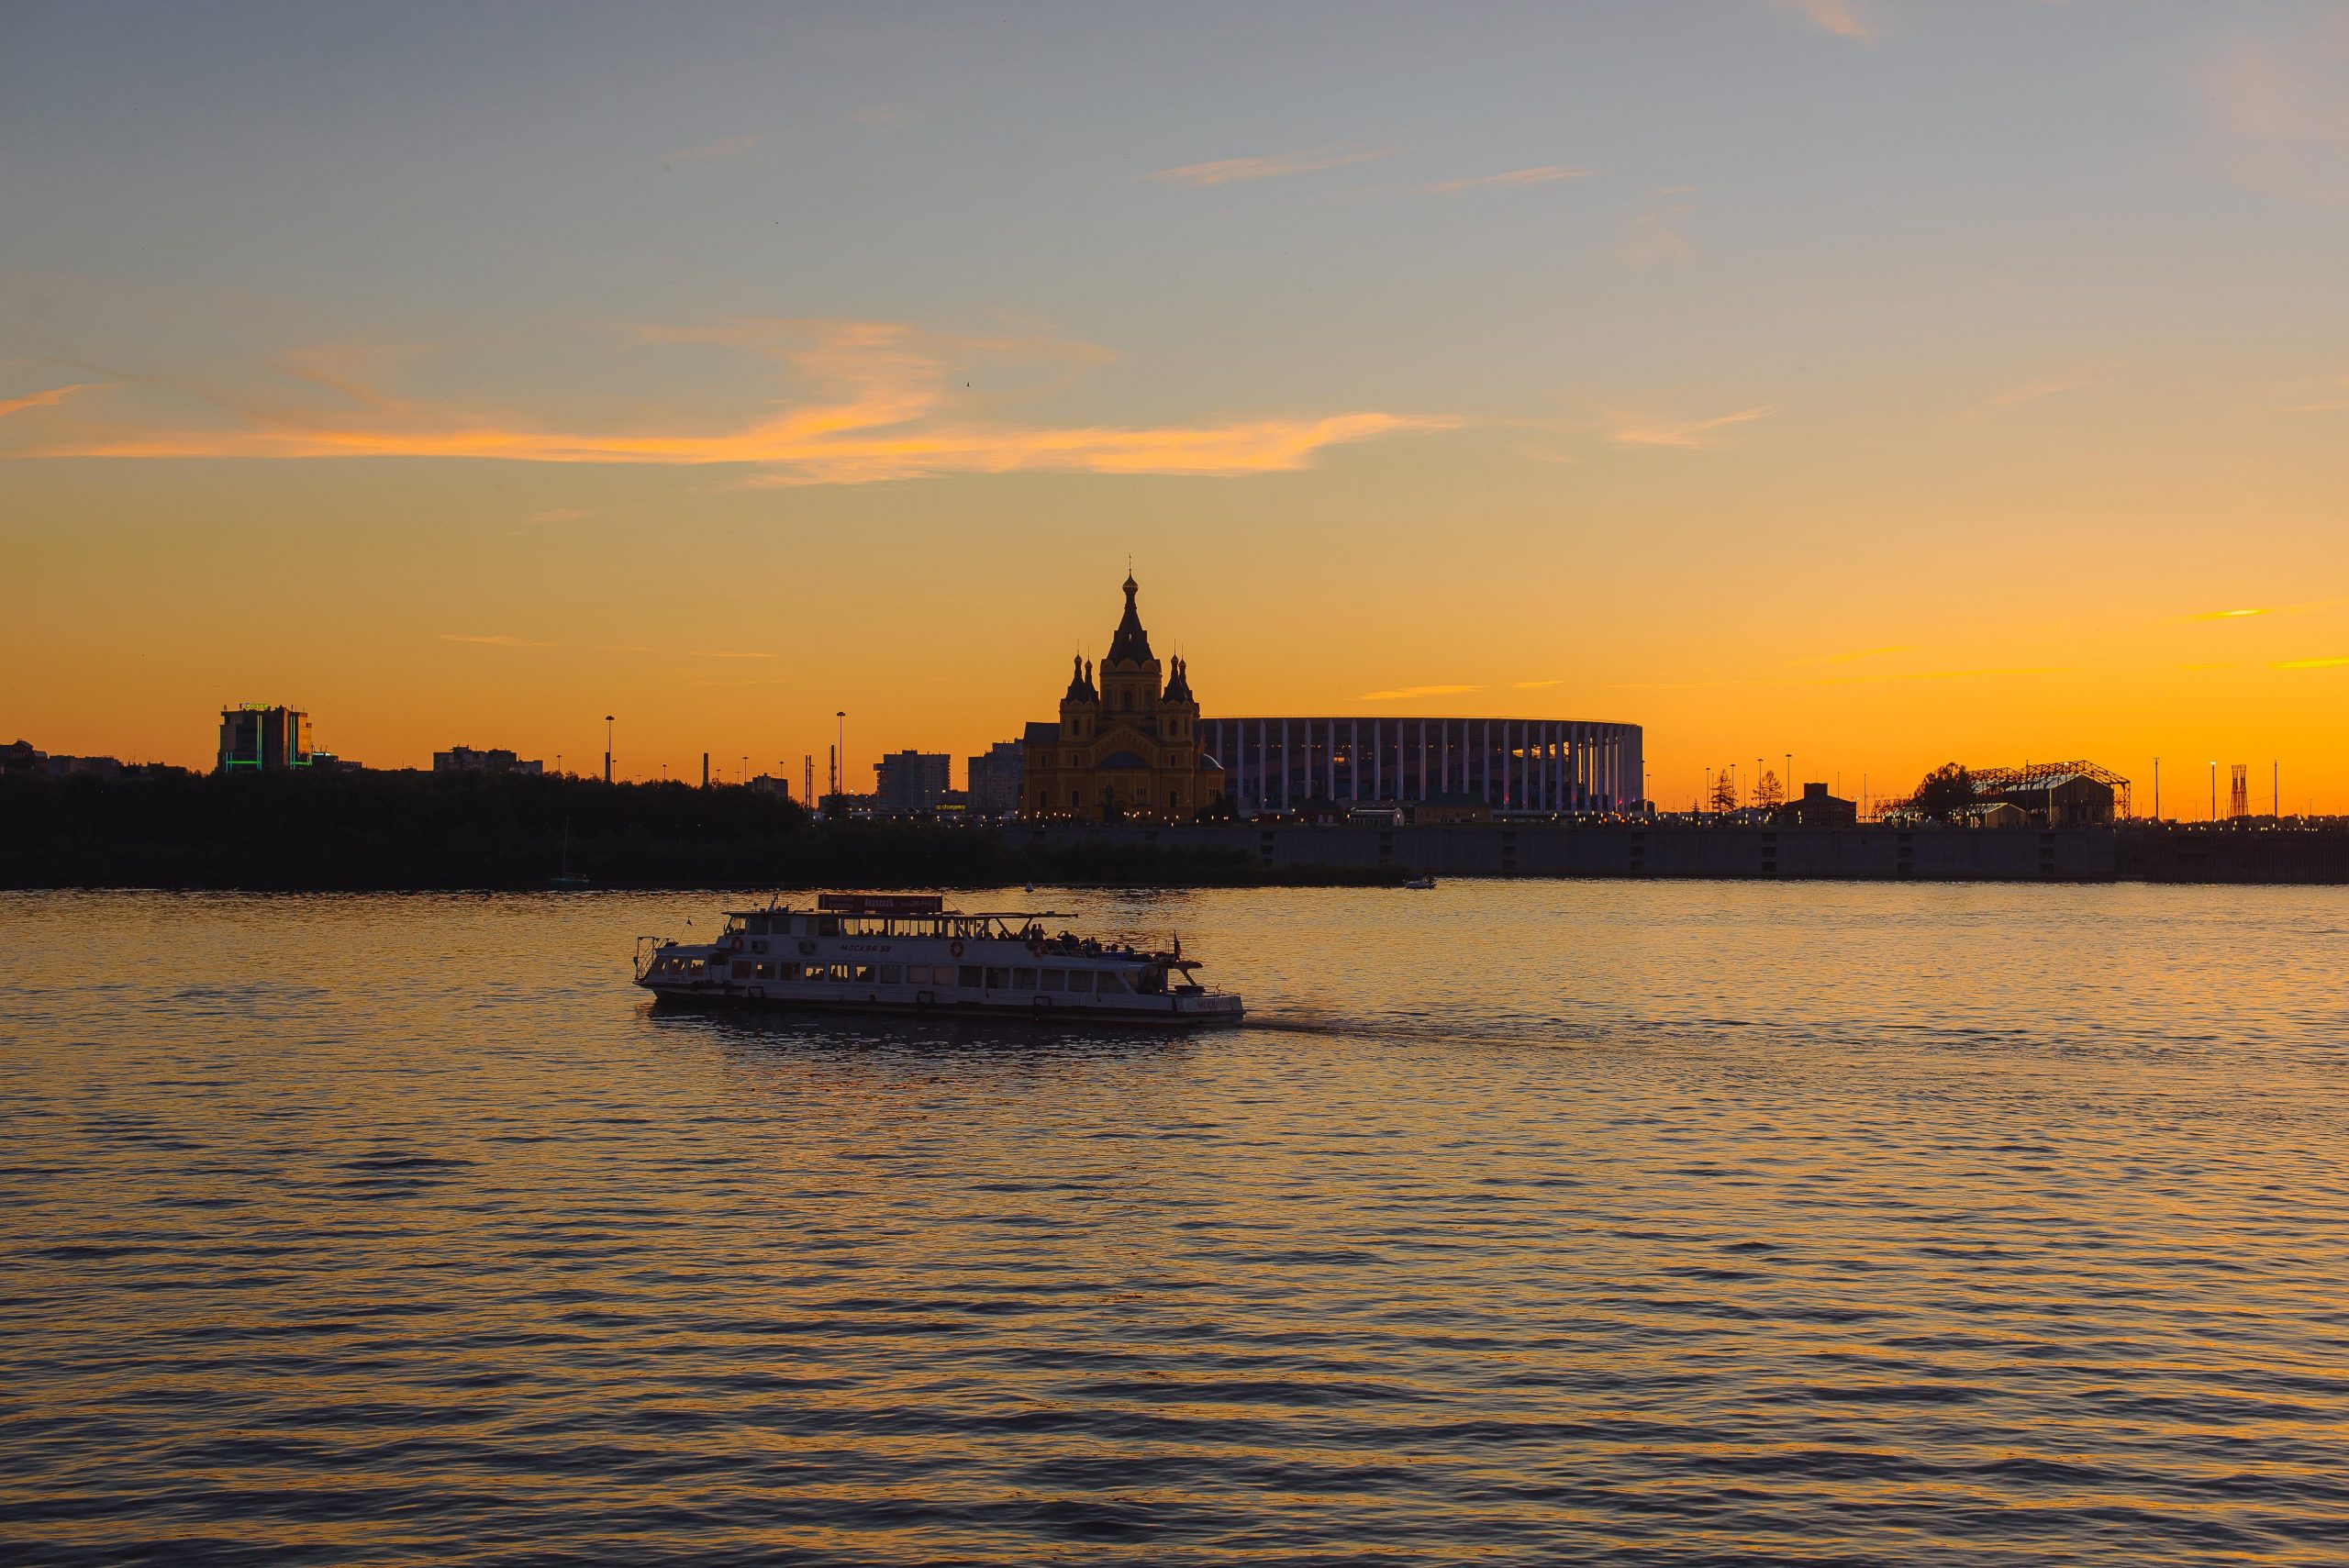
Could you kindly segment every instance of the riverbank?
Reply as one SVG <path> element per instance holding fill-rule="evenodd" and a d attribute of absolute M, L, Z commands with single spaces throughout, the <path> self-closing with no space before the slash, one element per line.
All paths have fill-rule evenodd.
<path fill-rule="evenodd" d="M 1303 864 L 1446 876 L 2011 882 L 2143 882 L 2349 884 L 2349 832 L 2339 828 L 2132 824 L 2038 830 L 1872 824 L 1843 828 L 1696 825 L 1688 823 L 1504 821 L 1428 827 L 1243 823 L 1170 828 L 1025 825 L 1008 831 L 1015 850 L 1063 854 L 1081 845 L 1142 842 L 1176 851 L 1250 854 L 1267 869 Z"/>
<path fill-rule="evenodd" d="M 913 822 L 819 823 L 792 801 L 741 788 L 702 789 L 681 784 L 608 784 L 584 778 L 372 773 L 225 776 L 171 773 L 117 778 L 0 776 L 0 887 L 369 892 L 542 889 L 567 874 L 597 888 L 978 887 L 1022 884 L 1222 886 L 1396 884 L 1408 871 L 1375 863 L 1332 866 L 1302 860 L 1272 865 L 1240 845 L 1151 843 L 1134 836 L 1047 844 L 1012 843 L 993 828 Z"/>
<path fill-rule="evenodd" d="M 2045 830 L 1880 826 L 1821 828 L 1531 821 L 1419 827 L 1245 822 L 1162 827 L 816 822 L 796 803 L 748 790 L 544 777 L 363 773 L 227 777 L 171 773 L 119 777 L 0 777 L 0 887 L 107 887 L 351 892 L 544 888 L 567 873 L 602 888 L 983 887 L 1033 882 L 1066 885 L 1394 885 L 1411 876 L 2349 884 L 2349 833 L 2340 829 L 2132 826 Z"/>

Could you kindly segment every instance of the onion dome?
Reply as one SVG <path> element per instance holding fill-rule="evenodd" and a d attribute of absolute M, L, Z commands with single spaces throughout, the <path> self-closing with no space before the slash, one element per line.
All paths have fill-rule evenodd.
<path fill-rule="evenodd" d="M 1104 663 L 1148 663 L 1153 661 L 1146 633 L 1140 620 L 1136 601 L 1138 586 L 1130 573 L 1122 585 L 1126 598 L 1125 609 Z"/>
<path fill-rule="evenodd" d="M 1187 681 L 1186 661 L 1178 656 L 1172 661 L 1171 676 L 1162 700 L 1167 703 L 1192 703 L 1195 699 Z"/>

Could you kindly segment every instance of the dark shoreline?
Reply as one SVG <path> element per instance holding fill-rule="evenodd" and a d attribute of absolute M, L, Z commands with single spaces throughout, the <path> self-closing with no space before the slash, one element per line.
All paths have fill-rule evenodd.
<path fill-rule="evenodd" d="M 1166 827 L 814 821 L 797 804 L 747 790 L 518 776 L 333 773 L 227 777 L 160 771 L 118 778 L 0 776 L 0 888 L 395 892 L 546 890 L 566 870 L 597 889 L 977 888 L 1020 884 L 1156 886 L 1396 886 L 1412 875 L 1620 879 L 2349 884 L 2349 829 L 2232 825 L 2013 829 L 1727 827 L 1680 823 L 1512 821 L 1435 827 L 1247 822 Z"/>
<path fill-rule="evenodd" d="M 310 892 L 513 891 L 545 889 L 568 871 L 596 889 L 889 887 L 991 887 L 1031 882 L 1073 885 L 1395 885 L 1408 871 L 1382 865 L 1274 865 L 1235 845 L 1160 845 L 1133 840 L 1017 845 L 995 828 L 918 821 L 819 823 L 795 803 L 740 788 L 702 789 L 680 784 L 612 784 L 579 778 L 353 773 L 224 777 L 173 772 L 106 777 L 0 776 L 0 887 Z"/>

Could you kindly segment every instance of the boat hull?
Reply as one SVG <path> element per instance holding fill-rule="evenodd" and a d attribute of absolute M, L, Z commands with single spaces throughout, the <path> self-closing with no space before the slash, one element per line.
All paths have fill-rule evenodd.
<path fill-rule="evenodd" d="M 884 1015 L 1033 1022 L 1052 1027 L 1110 1024 L 1180 1029 L 1230 1026 L 1241 1022 L 1245 1013 L 1236 997 L 1217 995 L 1186 1008 L 1176 997 L 1145 997 L 1117 1005 L 995 1002 L 967 998 L 861 996 L 846 997 L 791 993 L 778 994 L 717 984 L 662 985 L 639 983 L 661 1007 L 714 1011 L 744 1009 L 848 1016 Z"/>

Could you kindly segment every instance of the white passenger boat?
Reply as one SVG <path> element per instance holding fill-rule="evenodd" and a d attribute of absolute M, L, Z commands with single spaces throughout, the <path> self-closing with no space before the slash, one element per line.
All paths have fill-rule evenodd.
<path fill-rule="evenodd" d="M 727 912 L 725 928 L 712 941 L 697 944 L 640 937 L 634 979 L 659 1000 L 696 1005 L 813 1008 L 854 1012 L 906 1012 L 1131 1022 L 1180 1027 L 1239 1022 L 1243 1011 L 1239 995 L 1207 989 L 1192 977 L 1200 965 L 1181 954 L 1179 939 L 1170 951 L 1152 952 L 1046 929 L 1054 913 L 947 911 L 937 895 L 824 895 L 812 911 L 773 903 L 762 909 Z"/>

